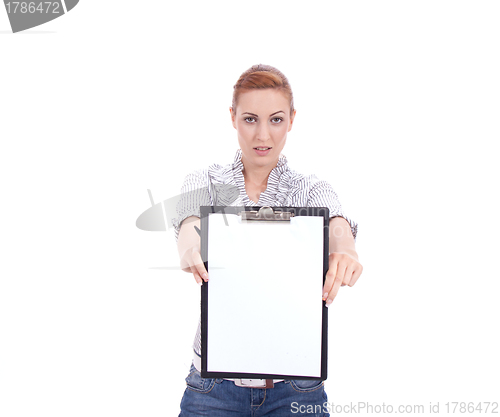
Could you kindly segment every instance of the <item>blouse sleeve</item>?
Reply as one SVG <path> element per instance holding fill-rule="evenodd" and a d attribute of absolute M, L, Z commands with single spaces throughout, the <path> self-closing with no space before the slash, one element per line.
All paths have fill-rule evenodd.
<path fill-rule="evenodd" d="M 349 223 L 354 239 L 356 239 L 358 227 L 357 223 L 345 216 L 342 209 L 340 202 L 337 195 L 330 184 L 326 181 L 317 179 L 315 176 L 312 176 L 312 186 L 309 192 L 307 207 L 325 207 L 329 208 L 330 214 L 330 218 L 337 217 L 342 217 Z"/>
<path fill-rule="evenodd" d="M 212 198 L 210 194 L 210 184 L 207 170 L 199 170 L 189 174 L 185 177 L 181 192 L 176 208 L 176 217 L 172 219 L 172 224 L 175 229 L 175 237 L 177 242 L 182 221 L 188 217 L 193 216 L 200 217 L 200 206 L 208 206 L 213 205 Z"/>

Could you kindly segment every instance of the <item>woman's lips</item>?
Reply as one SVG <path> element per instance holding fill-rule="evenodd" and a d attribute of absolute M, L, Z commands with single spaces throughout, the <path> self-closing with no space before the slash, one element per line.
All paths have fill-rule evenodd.
<path fill-rule="evenodd" d="M 258 148 L 254 148 L 255 152 L 260 156 L 264 156 L 268 154 L 272 148 L 262 147 L 256 147 Z"/>

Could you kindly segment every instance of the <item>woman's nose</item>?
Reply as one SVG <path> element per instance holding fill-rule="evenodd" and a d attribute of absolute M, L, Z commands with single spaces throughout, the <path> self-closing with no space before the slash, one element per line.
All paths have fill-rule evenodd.
<path fill-rule="evenodd" d="M 265 141 L 270 138 L 270 133 L 269 128 L 266 123 L 261 123 L 257 132 L 257 139 L 259 139 L 263 141 Z"/>

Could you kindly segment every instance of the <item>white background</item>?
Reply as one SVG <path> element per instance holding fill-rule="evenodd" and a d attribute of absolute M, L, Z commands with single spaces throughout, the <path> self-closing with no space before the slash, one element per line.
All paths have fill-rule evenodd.
<path fill-rule="evenodd" d="M 453 401 L 499 401 L 498 273 L 498 151 L 494 144 L 500 137 L 500 5 L 495 1 L 228 2 L 82 1 L 72 11 L 57 20 L 25 32 L 12 35 L 6 13 L 0 9 L 0 173 L 1 177 L 0 348 L 0 416 L 177 416 L 192 353 L 191 348 L 199 313 L 199 289 L 190 275 L 179 271 L 174 232 L 144 232 L 135 227 L 135 219 L 150 206 L 148 187 L 157 202 L 177 194 L 187 172 L 215 163 L 231 163 L 238 144 L 229 117 L 232 87 L 242 71 L 257 63 L 273 64 L 287 75 L 294 91 L 297 117 L 284 151 L 292 168 L 327 180 L 335 187 L 346 213 L 360 224 L 357 246 L 364 273 L 354 288 L 343 288 L 329 311 L 329 377 L 325 385 L 330 400 L 341 405 L 359 401 L 374 404 L 424 404 Z"/>

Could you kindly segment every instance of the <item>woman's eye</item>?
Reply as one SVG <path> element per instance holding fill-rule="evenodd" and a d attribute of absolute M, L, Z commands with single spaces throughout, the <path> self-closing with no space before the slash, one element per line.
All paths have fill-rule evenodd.
<path fill-rule="evenodd" d="M 248 117 L 244 119 L 245 121 L 249 123 L 253 123 L 255 120 L 256 119 L 252 117 Z"/>
<path fill-rule="evenodd" d="M 282 122 L 284 120 L 281 118 L 276 117 L 278 118 L 273 118 L 272 121 L 273 123 L 277 124 Z"/>

